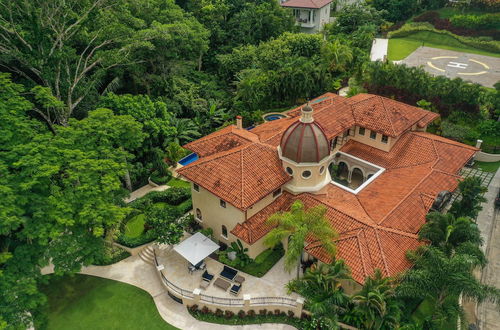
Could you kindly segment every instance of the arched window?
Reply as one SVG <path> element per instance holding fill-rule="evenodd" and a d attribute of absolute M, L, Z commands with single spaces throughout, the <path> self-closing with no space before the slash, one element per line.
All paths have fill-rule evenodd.
<path fill-rule="evenodd" d="M 227 227 L 224 225 L 222 225 L 222 236 L 225 238 L 227 238 L 228 233 L 227 231 Z"/>
<path fill-rule="evenodd" d="M 202 221 L 202 213 L 200 209 L 198 207 L 196 210 L 196 218 L 201 221 Z"/>

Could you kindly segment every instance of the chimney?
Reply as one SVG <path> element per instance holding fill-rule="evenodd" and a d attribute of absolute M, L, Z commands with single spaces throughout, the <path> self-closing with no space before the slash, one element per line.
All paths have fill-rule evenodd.
<path fill-rule="evenodd" d="M 242 129 L 243 128 L 242 125 L 242 118 L 239 114 L 237 117 L 236 115 L 236 125 L 238 129 Z"/>

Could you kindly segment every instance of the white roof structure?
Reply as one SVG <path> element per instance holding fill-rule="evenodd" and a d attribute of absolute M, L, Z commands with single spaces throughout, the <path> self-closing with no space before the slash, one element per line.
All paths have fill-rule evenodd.
<path fill-rule="evenodd" d="M 178 253 L 193 265 L 197 264 L 214 252 L 219 249 L 219 245 L 215 243 L 209 238 L 205 236 L 199 232 L 197 232 L 174 247 L 174 250 Z"/>

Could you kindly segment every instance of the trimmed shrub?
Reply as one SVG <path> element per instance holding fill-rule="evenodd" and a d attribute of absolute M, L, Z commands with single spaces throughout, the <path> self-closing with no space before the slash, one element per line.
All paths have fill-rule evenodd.
<path fill-rule="evenodd" d="M 245 311 L 241 310 L 240 310 L 237 315 L 238 315 L 239 318 L 244 318 L 246 315 Z"/>
<path fill-rule="evenodd" d="M 210 313 L 210 309 L 206 306 L 205 306 L 199 311 L 203 314 L 208 314 Z"/>
<path fill-rule="evenodd" d="M 234 313 L 232 311 L 226 310 L 224 313 L 224 317 L 227 319 L 229 319 L 233 317 L 234 317 Z"/>
<path fill-rule="evenodd" d="M 255 317 L 256 314 L 254 310 L 249 310 L 247 313 L 248 316 L 251 317 Z"/>
<path fill-rule="evenodd" d="M 110 247 L 106 246 L 104 250 L 100 256 L 94 260 L 93 265 L 103 266 L 108 265 L 110 265 L 120 261 L 132 255 L 127 251 L 121 248 L 114 246 Z"/>
<path fill-rule="evenodd" d="M 477 30 L 492 29 L 498 28 L 500 24 L 500 14 L 496 13 L 494 14 L 470 15 L 456 15 L 450 18 L 450 21 L 454 26 Z"/>
<path fill-rule="evenodd" d="M 190 199 L 191 191 L 190 193 L 190 188 L 182 188 L 175 187 L 162 191 L 153 191 L 140 198 L 135 200 L 128 204 L 128 206 L 141 210 L 143 210 L 155 203 L 166 203 L 170 205 L 176 206 Z"/>
<path fill-rule="evenodd" d="M 127 236 L 122 234 L 122 235 L 118 237 L 117 242 L 122 245 L 132 248 L 148 243 L 153 241 L 157 238 L 156 237 L 152 231 L 148 231 L 137 237 L 131 238 Z"/>
<path fill-rule="evenodd" d="M 266 315 L 267 313 L 267 309 L 261 309 L 263 310 L 259 310 L 259 315 Z"/>
<path fill-rule="evenodd" d="M 171 172 L 168 171 L 167 170 L 165 175 L 163 175 L 158 171 L 153 171 L 150 176 L 150 180 L 155 183 L 159 185 L 164 185 L 168 183 L 172 177 L 172 176 Z"/>
<path fill-rule="evenodd" d="M 195 305 L 188 306 L 188 308 L 190 311 L 195 312 L 198 310 L 198 305 L 195 304 Z"/>
<path fill-rule="evenodd" d="M 274 315 L 278 315 L 277 316 L 281 314 L 281 311 L 279 309 L 275 309 L 274 311 Z"/>
<path fill-rule="evenodd" d="M 409 36 L 417 32 L 424 31 L 432 32 L 443 35 L 447 35 L 455 39 L 461 43 L 465 45 L 479 49 L 496 53 L 500 52 L 500 41 L 487 41 L 476 38 L 465 37 L 454 34 L 452 32 L 445 30 L 439 30 L 435 28 L 429 23 L 411 23 L 404 25 L 400 30 L 392 31 L 387 34 L 388 38 L 392 38 L 403 37 Z"/>
<path fill-rule="evenodd" d="M 293 311 L 288 311 L 287 315 L 288 313 L 288 317 L 292 318 L 292 317 L 296 316 L 295 315 Z"/>
<path fill-rule="evenodd" d="M 267 315 L 269 316 L 273 316 L 274 315 L 273 311 L 268 311 Z"/>
<path fill-rule="evenodd" d="M 222 317 L 224 315 L 224 311 L 220 310 L 222 309 L 217 308 L 215 312 L 215 315 L 219 317 Z"/>

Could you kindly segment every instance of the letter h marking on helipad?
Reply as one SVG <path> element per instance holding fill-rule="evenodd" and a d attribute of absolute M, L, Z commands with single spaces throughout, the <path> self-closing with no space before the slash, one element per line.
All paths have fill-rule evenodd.
<path fill-rule="evenodd" d="M 450 61 L 447 65 L 449 67 L 451 67 L 463 69 L 467 68 L 468 64 L 464 63 L 462 63 Z"/>

